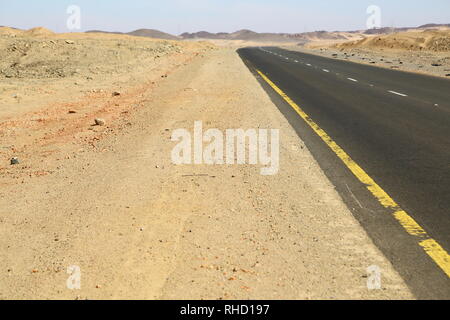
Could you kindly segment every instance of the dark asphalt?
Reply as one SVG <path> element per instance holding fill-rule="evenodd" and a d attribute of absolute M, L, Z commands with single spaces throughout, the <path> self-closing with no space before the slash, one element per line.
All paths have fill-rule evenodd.
<path fill-rule="evenodd" d="M 450 80 L 369 66 L 270 47 L 240 49 L 238 53 L 309 148 L 346 203 L 377 246 L 387 256 L 418 298 L 427 299 L 450 299 L 450 279 L 418 245 L 417 238 L 409 236 L 391 214 L 384 209 L 326 145 L 315 134 L 284 100 L 279 97 L 255 72 L 256 68 L 267 76 L 292 99 L 354 159 L 366 172 L 448 252 L 450 252 Z"/>

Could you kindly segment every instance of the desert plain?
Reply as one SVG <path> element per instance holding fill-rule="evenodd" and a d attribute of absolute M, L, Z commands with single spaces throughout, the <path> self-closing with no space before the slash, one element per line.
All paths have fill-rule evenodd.
<path fill-rule="evenodd" d="M 275 41 L 246 40 L 196 39 L 191 41 L 155 39 L 125 35 L 97 33 L 56 34 L 41 27 L 26 31 L 0 28 L 0 299 L 7 299 L 335 299 L 412 299 L 413 295 L 390 263 L 375 246 L 344 203 L 311 154 L 236 53 L 237 48 L 250 45 L 281 45 Z M 280 128 L 280 172 L 274 176 L 261 176 L 256 166 L 173 165 L 170 156 L 174 145 L 170 133 L 179 128 L 192 129 L 195 121 L 202 121 L 207 128 Z M 366 39 L 317 40 L 301 46 L 283 42 L 283 47 L 364 63 L 445 77 L 450 73 L 449 38 L 447 29 L 373 36 Z M 383 290 L 367 291 L 366 268 L 376 264 L 383 269 Z M 81 271 L 81 289 L 72 291 L 67 287 L 68 269 L 78 265 Z M 19 164 L 11 165 L 11 158 L 18 158 Z"/>

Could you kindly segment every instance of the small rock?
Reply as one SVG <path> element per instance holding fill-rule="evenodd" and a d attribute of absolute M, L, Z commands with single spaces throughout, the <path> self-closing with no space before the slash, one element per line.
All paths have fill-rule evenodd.
<path fill-rule="evenodd" d="M 74 44 L 75 42 L 71 40 L 65 40 L 66 44 Z"/>
<path fill-rule="evenodd" d="M 114 92 L 113 92 L 112 96 L 119 96 L 122 94 L 120 92 L 116 91 Z"/>
<path fill-rule="evenodd" d="M 95 120 L 95 124 L 99 126 L 103 126 L 107 123 L 106 122 L 104 119 L 98 118 L 96 119 Z"/>
<path fill-rule="evenodd" d="M 432 63 L 431 65 L 435 67 L 438 67 L 443 65 L 439 63 L 438 63 Z"/>
<path fill-rule="evenodd" d="M 73 114 L 78 113 L 74 110 L 69 110 L 68 112 L 69 114 Z"/>
<path fill-rule="evenodd" d="M 20 163 L 19 159 L 16 157 L 12 157 L 10 161 L 11 165 L 16 165 Z"/>
<path fill-rule="evenodd" d="M 450 77 L 450 74 L 447 74 L 444 76 L 449 77 Z"/>

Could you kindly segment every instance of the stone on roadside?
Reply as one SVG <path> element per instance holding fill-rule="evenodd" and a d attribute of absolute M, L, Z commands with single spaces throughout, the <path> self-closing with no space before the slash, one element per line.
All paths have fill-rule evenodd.
<path fill-rule="evenodd" d="M 11 157 L 10 164 L 12 165 L 16 165 L 20 163 L 19 159 L 17 157 L 13 157 L 12 159 Z"/>
<path fill-rule="evenodd" d="M 95 124 L 99 126 L 103 126 L 107 123 L 106 122 L 105 120 L 101 118 L 97 118 L 96 120 L 95 118 Z"/>

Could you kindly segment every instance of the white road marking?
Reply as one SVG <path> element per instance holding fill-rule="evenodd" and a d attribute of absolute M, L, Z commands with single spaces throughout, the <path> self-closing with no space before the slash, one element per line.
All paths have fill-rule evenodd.
<path fill-rule="evenodd" d="M 330 71 L 326 69 L 322 69 L 323 71 L 329 73 Z"/>
<path fill-rule="evenodd" d="M 293 60 L 297 63 L 300 61 L 297 60 Z"/>
<path fill-rule="evenodd" d="M 404 94 L 394 91 L 387 91 L 393 94 L 398 95 L 404 97 L 408 97 L 406 96 L 408 95 Z"/>
<path fill-rule="evenodd" d="M 346 78 L 349 80 L 354 82 L 358 82 L 358 80 L 351 78 Z"/>
<path fill-rule="evenodd" d="M 312 65 L 308 63 L 309 64 L 305 64 L 308 66 L 312 66 Z"/>

